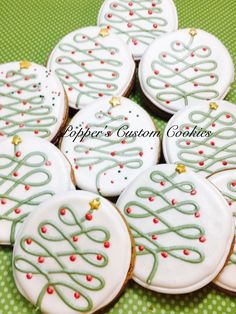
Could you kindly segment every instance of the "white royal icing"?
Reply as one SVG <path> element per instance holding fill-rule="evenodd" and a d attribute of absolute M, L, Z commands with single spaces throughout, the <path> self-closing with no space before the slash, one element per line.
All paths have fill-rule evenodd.
<path fill-rule="evenodd" d="M 107 26 L 121 37 L 129 46 L 136 61 L 139 60 L 148 46 L 152 43 L 154 39 L 168 32 L 175 31 L 178 27 L 178 19 L 175 5 L 172 0 L 156 0 L 152 1 L 148 0 L 105 0 L 100 10 L 98 18 L 98 25 L 103 26 Z"/>
<path fill-rule="evenodd" d="M 228 210 L 233 213 L 234 220 L 236 226 L 236 168 L 223 171 L 219 172 L 212 175 L 208 178 L 220 191 L 224 196 L 228 202 L 229 205 Z M 228 262 L 220 274 L 215 280 L 214 283 L 222 288 L 232 292 L 236 292 L 236 246 L 234 246 L 232 254 L 229 258 Z"/>
<path fill-rule="evenodd" d="M 190 167 L 196 172 L 206 176 L 214 172 L 234 167 L 236 163 L 236 145 L 235 141 L 236 131 L 236 106 L 226 101 L 218 101 L 215 103 L 207 102 L 203 102 L 187 107 L 176 114 L 172 118 L 168 123 L 165 129 L 163 140 L 163 146 L 164 156 L 167 163 L 173 163 L 180 162 Z M 207 135 L 199 132 L 211 132 L 209 137 L 200 135 Z M 216 109 L 211 109 L 211 104 L 218 106 Z M 180 131 L 178 136 L 177 131 Z M 196 136 L 193 136 L 194 132 Z"/>
<path fill-rule="evenodd" d="M 31 135 L 21 135 L 20 137 L 22 142 L 17 145 L 12 144 L 13 136 L 1 142 L 0 163 L 0 244 L 7 244 L 14 243 L 16 235 L 26 216 L 31 212 L 37 209 L 39 204 L 57 193 L 61 193 L 75 188 L 71 180 L 71 168 L 68 162 L 58 149 L 54 145 L 43 139 L 35 137 Z"/>
<path fill-rule="evenodd" d="M 74 171 L 77 184 L 79 188 L 99 193 L 105 196 L 118 196 L 127 185 L 141 172 L 147 168 L 157 163 L 160 153 L 160 141 L 155 126 L 149 115 L 138 105 L 129 99 L 122 97 L 117 99 L 120 104 L 114 107 L 110 102 L 114 98 L 108 97 L 104 97 L 77 113 L 69 124 L 73 127 L 73 131 L 65 133 L 61 146 L 62 151 L 72 164 Z M 75 133 L 78 133 L 82 129 L 84 133 L 88 129 L 91 135 L 83 139 L 80 137 L 75 138 Z M 153 136 L 147 137 L 135 136 L 130 132 L 137 132 L 137 136 L 142 129 Z M 92 136 L 95 131 L 102 131 L 103 134 Z M 128 126 L 127 130 L 122 128 Z M 69 136 L 74 135 L 74 137 Z"/>
<path fill-rule="evenodd" d="M 202 100 L 223 99 L 227 93 L 231 84 L 234 79 L 234 67 L 232 59 L 229 53 L 223 44 L 214 36 L 202 30 L 188 29 L 182 29 L 159 38 L 147 49 L 141 61 L 139 69 L 139 76 L 142 90 L 146 97 L 158 108 L 170 114 L 173 114 L 188 105 L 193 104 L 198 100 Z"/>
<path fill-rule="evenodd" d="M 77 109 L 84 107 L 96 99 L 105 95 L 124 95 L 128 90 L 134 75 L 135 65 L 130 52 L 126 44 L 115 34 L 110 34 L 103 36 L 100 34 L 101 28 L 92 26 L 77 30 L 67 35 L 59 42 L 50 55 L 48 62 L 48 68 L 52 69 L 60 79 L 68 95 L 70 107 Z"/>
<path fill-rule="evenodd" d="M 50 141 L 54 139 L 58 132 L 65 118 L 66 112 L 66 107 L 65 94 L 62 85 L 56 76 L 43 66 L 31 62 L 21 61 L 28 63 L 27 68 L 21 68 L 21 62 L 13 62 L 0 65 L 0 141 L 7 137 L 16 134 L 30 133 L 38 137 L 44 138 Z"/>
<path fill-rule="evenodd" d="M 129 223 L 136 242 L 136 251 L 137 255 L 133 278 L 138 284 L 155 291 L 172 294 L 187 293 L 199 289 L 212 281 L 221 270 L 228 256 L 233 238 L 234 228 L 232 216 L 227 209 L 227 203 L 218 190 L 205 179 L 180 165 L 179 166 L 162 164 L 150 168 L 137 177 L 133 182 L 121 195 L 117 202 L 117 206 Z M 186 172 L 179 173 L 176 169 L 180 170 L 184 168 Z"/>
<path fill-rule="evenodd" d="M 53 314 L 93 313 L 107 305 L 118 295 L 125 283 L 130 269 L 132 246 L 130 237 L 127 227 L 118 210 L 107 200 L 89 192 L 81 191 L 76 191 L 56 196 L 45 202 L 24 223 L 14 248 L 13 259 L 13 269 L 15 281 L 20 292 L 32 303 L 44 313 Z M 90 201 L 99 201 L 100 206 L 92 211 Z"/>

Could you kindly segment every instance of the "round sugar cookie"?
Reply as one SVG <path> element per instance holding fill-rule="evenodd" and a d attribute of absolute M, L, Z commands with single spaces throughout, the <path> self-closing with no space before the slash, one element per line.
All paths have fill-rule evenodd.
<path fill-rule="evenodd" d="M 229 210 L 233 215 L 236 227 L 236 168 L 232 168 L 227 170 L 218 172 L 208 177 L 208 178 L 219 190 L 223 195 L 228 202 L 229 206 Z M 236 241 L 231 255 L 227 263 L 222 271 L 219 275 L 214 281 L 215 284 L 220 287 L 229 292 L 236 293 Z M 235 230 L 235 236 L 236 234 L 236 228 Z"/>
<path fill-rule="evenodd" d="M 229 53 L 223 44 L 214 36 L 202 30 L 188 29 L 182 29 L 159 38 L 147 49 L 141 61 L 139 69 L 139 75 L 142 91 L 152 109 L 157 111 L 160 110 L 167 115 L 173 114 L 188 105 L 194 104 L 198 100 L 206 100 L 223 99 L 227 93 L 231 84 L 234 79 L 234 67 L 232 59 Z"/>
<path fill-rule="evenodd" d="M 218 101 L 216 102 L 200 102 L 197 104 L 186 108 L 174 115 L 165 128 L 163 140 L 163 150 L 165 159 L 167 163 L 182 163 L 201 175 L 205 176 L 218 171 L 236 166 L 236 144 L 235 140 L 236 132 L 236 105 L 230 103 L 225 101 Z"/>
<path fill-rule="evenodd" d="M 147 48 L 154 40 L 156 38 L 168 32 L 175 31 L 178 27 L 178 20 L 176 8 L 172 0 L 156 0 L 152 1 L 148 0 L 105 0 L 100 10 L 98 18 L 98 25 L 107 27 L 116 33 L 129 45 L 135 60 L 139 60 Z"/>
<path fill-rule="evenodd" d="M 55 141 L 67 120 L 68 112 L 68 108 L 65 94 L 61 82 L 52 72 L 41 65 L 26 61 L 13 62 L 0 65 L 0 141 L 9 136 L 26 133 L 32 134 L 38 137 L 44 138 L 50 141 Z"/>
<path fill-rule="evenodd" d="M 62 141 L 61 146 L 62 151 L 72 164 L 74 170 L 77 186 L 82 189 L 100 193 L 101 195 L 111 197 L 118 196 L 130 183 L 139 173 L 158 162 L 160 153 L 160 144 L 159 133 L 156 129 L 151 117 L 147 114 L 143 108 L 127 98 L 114 96 L 112 97 L 105 97 L 96 101 L 76 114 L 67 128 Z"/>
<path fill-rule="evenodd" d="M 110 34 L 109 30 L 91 26 L 85 28 L 79 29 L 65 36 L 56 46 L 49 57 L 48 64 L 48 68 L 54 71 L 61 81 L 67 93 L 69 100 L 69 106 L 75 109 L 80 109 L 91 103 L 96 99 L 108 95 L 128 95 L 131 91 L 134 80 L 135 70 L 135 64 L 128 47 L 116 34 Z"/>
<path fill-rule="evenodd" d="M 13 244 L 15 240 L 18 231 L 23 222 L 30 212 L 37 210 L 40 203 L 53 196 L 54 194 L 61 193 L 74 189 L 74 186 L 71 178 L 72 174 L 71 166 L 61 152 L 52 144 L 44 139 L 34 137 L 34 135 L 25 135 L 10 137 L 1 142 L 0 159 L 0 244 Z"/>
<path fill-rule="evenodd" d="M 31 214 L 25 222 L 21 230 L 14 248 L 13 259 L 13 273 L 16 284 L 22 295 L 44 313 L 57 314 L 93 313 L 103 308 L 116 298 L 125 286 L 132 273 L 134 258 L 132 248 L 133 244 L 126 224 L 119 212 L 113 204 L 93 193 L 82 191 L 75 191 L 56 196 L 40 205 L 38 210 Z"/>
<path fill-rule="evenodd" d="M 170 165 L 162 164 L 150 168 L 137 177 L 132 183 L 121 195 L 117 202 L 117 206 L 123 214 L 129 224 L 136 242 L 136 263 L 133 277 L 136 282 L 145 287 L 154 291 L 171 294 L 188 293 L 197 290 L 211 282 L 218 274 L 223 267 L 231 248 L 234 234 L 234 226 L 232 217 L 227 208 L 227 203 L 218 190 L 205 179 L 181 165 Z"/>

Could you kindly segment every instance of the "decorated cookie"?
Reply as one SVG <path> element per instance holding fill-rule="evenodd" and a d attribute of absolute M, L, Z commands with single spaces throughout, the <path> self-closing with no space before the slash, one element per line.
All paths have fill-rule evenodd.
<path fill-rule="evenodd" d="M 0 65 L 0 141 L 7 137 L 17 134 L 29 133 L 39 137 L 44 138 L 50 141 L 55 141 L 59 132 L 63 127 L 67 119 L 67 104 L 64 91 L 62 85 L 57 77 L 44 67 L 40 65 L 26 61 L 14 62 Z"/>
<path fill-rule="evenodd" d="M 220 191 L 226 199 L 229 205 L 228 209 L 233 215 L 236 226 L 236 168 L 232 168 L 232 169 L 221 171 L 212 175 L 208 178 Z M 223 270 L 220 274 L 215 280 L 214 283 L 225 290 L 231 292 L 236 293 L 236 243 L 228 262 Z"/>
<path fill-rule="evenodd" d="M 196 172 L 205 176 L 218 171 L 236 166 L 236 144 L 235 140 L 236 132 L 236 106 L 226 101 L 218 101 L 217 103 L 213 102 L 202 102 L 184 109 L 174 115 L 167 125 L 164 133 L 163 144 L 163 148 L 165 159 L 168 163 L 182 163 L 193 169 Z"/>
<path fill-rule="evenodd" d="M 150 168 L 144 172 L 123 192 L 118 200 L 117 205 L 130 225 L 136 244 L 137 259 L 134 271 L 134 280 L 141 285 L 152 290 L 164 293 L 176 294 L 192 292 L 206 285 L 214 279 L 223 267 L 229 253 L 234 233 L 234 226 L 232 217 L 227 208 L 227 203 L 218 190 L 205 179 L 181 165 L 167 165 L 162 164 Z"/>
<path fill-rule="evenodd" d="M 61 150 L 70 161 L 74 169 L 77 186 L 82 189 L 94 192 L 98 192 L 102 195 L 111 197 L 119 195 L 126 186 L 140 173 L 147 168 L 157 163 L 160 153 L 160 146 L 159 133 L 156 129 L 153 122 L 148 114 L 138 105 L 129 99 L 122 97 L 105 97 L 96 101 L 76 114 L 67 128 L 61 146 Z"/>
<path fill-rule="evenodd" d="M 133 256 L 132 251 L 132 242 L 128 228 L 119 212 L 113 204 L 93 193 L 82 191 L 67 192 L 62 196 L 56 196 L 45 202 L 27 219 L 22 228 L 16 243 L 13 256 L 13 271 L 16 284 L 20 292 L 33 304 L 44 313 L 57 314 L 93 313 L 104 307 L 114 300 L 123 289 L 132 273 Z"/>
<path fill-rule="evenodd" d="M 205 31 L 192 29 L 183 29 L 159 38 L 146 50 L 139 67 L 139 76 L 143 92 L 153 110 L 160 110 L 168 114 L 173 114 L 188 105 L 194 104 L 198 100 L 206 100 L 223 99 L 227 93 L 234 78 L 234 68 L 233 63 L 228 51 L 218 39 Z"/>
<path fill-rule="evenodd" d="M 27 215 L 38 208 L 39 204 L 57 193 L 61 193 L 70 190 L 74 189 L 71 178 L 71 168 L 69 163 L 57 148 L 52 144 L 45 140 L 40 138 L 36 138 L 32 135 L 16 135 L 1 142 L 0 159 L 0 244 L 10 244 L 14 243 L 17 231 L 22 224 Z"/>
<path fill-rule="evenodd" d="M 53 70 L 60 79 L 68 95 L 70 108 L 80 109 L 94 101 L 94 99 L 100 98 L 106 95 L 128 95 L 131 90 L 134 77 L 135 65 L 128 47 L 116 34 L 110 34 L 109 29 L 101 29 L 98 27 L 89 27 L 77 30 L 65 36 L 57 45 L 54 49 L 48 61 L 48 67 Z"/>
<path fill-rule="evenodd" d="M 148 0 L 105 0 L 98 17 L 98 24 L 103 27 L 110 29 L 119 35 L 130 47 L 135 60 L 139 60 L 146 49 L 153 41 L 156 38 L 168 32 L 171 32 L 176 30 L 178 26 L 178 19 L 175 6 L 172 0 L 156 0 L 152 1 Z"/>

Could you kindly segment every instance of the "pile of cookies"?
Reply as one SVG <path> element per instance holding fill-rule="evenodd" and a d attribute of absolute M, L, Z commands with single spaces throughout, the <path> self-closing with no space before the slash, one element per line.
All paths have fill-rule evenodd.
<path fill-rule="evenodd" d="M 92 313 L 101 311 L 119 296 L 131 278 L 147 289 L 167 294 L 180 294 L 192 292 L 212 282 L 225 291 L 236 294 L 236 252 L 234 245 L 236 206 L 236 106 L 223 100 L 234 79 L 234 66 L 230 55 L 224 46 L 215 36 L 198 29 L 177 30 L 178 21 L 176 9 L 172 0 L 105 0 L 98 15 L 98 25 L 79 29 L 62 38 L 49 56 L 47 67 L 27 61 L 14 62 L 0 65 L 0 241 L 1 245 L 13 245 L 13 274 L 19 292 L 41 312 L 52 314 Z M 168 119 L 162 143 L 150 115 L 139 105 L 128 98 L 135 81 L 136 67 L 143 94 L 145 107 L 157 116 Z M 159 163 L 164 156 L 166 163 Z"/>

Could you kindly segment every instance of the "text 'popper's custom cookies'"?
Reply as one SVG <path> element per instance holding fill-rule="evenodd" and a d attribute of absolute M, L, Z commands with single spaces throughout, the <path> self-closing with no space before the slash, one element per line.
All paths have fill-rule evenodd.
<path fill-rule="evenodd" d="M 116 33 L 129 45 L 135 60 L 139 60 L 148 46 L 152 43 L 154 39 L 168 32 L 171 32 L 176 30 L 178 26 L 178 19 L 175 5 L 172 0 L 156 0 L 152 1 L 146 0 L 105 0 L 100 10 L 98 18 L 98 26 L 106 27 Z"/>
<path fill-rule="evenodd" d="M 229 206 L 228 207 L 229 212 L 233 215 L 235 223 L 235 228 L 236 226 L 236 168 L 232 168 L 227 170 L 218 172 L 208 177 L 208 178 L 219 190 L 223 195 L 227 201 Z M 214 281 L 215 284 L 226 291 L 232 292 L 232 293 L 236 294 L 236 242 L 233 248 L 232 253 L 227 263 L 221 273 L 217 277 Z M 236 234 L 236 229 L 235 230 L 235 236 Z"/>
<path fill-rule="evenodd" d="M 117 202 L 118 207 L 127 220 L 129 224 L 136 242 L 136 249 L 137 257 L 133 277 L 136 282 L 145 287 L 158 292 L 175 294 L 192 292 L 210 283 L 218 274 L 223 267 L 230 250 L 234 235 L 234 225 L 232 216 L 227 207 L 227 202 L 217 189 L 208 181 L 182 165 L 166 165 L 162 164 L 150 168 L 137 177 L 132 183 L 121 195 Z"/>
<path fill-rule="evenodd" d="M 234 67 L 232 59 L 228 51 L 222 43 L 214 36 L 202 30 L 196 29 L 182 29 L 159 38 L 147 49 L 141 61 L 139 69 L 139 75 L 141 87 L 148 104 L 153 111 L 161 111 L 164 116 L 173 114 L 188 105 L 194 104 L 196 100 L 208 100 L 223 99 L 227 93 L 231 84 L 234 79 Z"/>
<path fill-rule="evenodd" d="M 111 34 L 108 29 L 91 26 L 77 30 L 67 35 L 59 42 L 50 55 L 48 62 L 48 68 L 52 69 L 60 79 L 67 93 L 69 100 L 69 106 L 75 109 L 81 109 L 98 98 L 108 95 L 127 95 L 131 92 L 132 84 L 134 79 L 135 65 L 127 45 L 115 34 Z"/>
<path fill-rule="evenodd" d="M 62 85 L 60 81 L 51 71 L 40 65 L 26 61 L 19 62 L 13 62 L 0 65 L 0 141 L 8 136 L 12 136 L 16 134 L 30 133 L 37 137 L 41 137 L 54 142 L 67 119 L 67 103 Z"/>
<path fill-rule="evenodd" d="M 17 232 L 28 214 L 33 211 L 37 210 L 40 203 L 51 197 L 57 193 L 62 193 L 74 189 L 71 170 L 69 163 L 60 151 L 52 143 L 40 138 L 36 138 L 32 135 L 16 135 L 1 142 L 0 159 L 0 244 L 13 244 L 15 240 Z"/>
<path fill-rule="evenodd" d="M 181 163 L 191 168 L 196 172 L 206 176 L 215 172 L 236 166 L 236 144 L 235 140 L 236 132 L 236 106 L 226 101 L 218 101 L 216 102 L 199 102 L 194 105 L 187 107 L 174 115 L 167 125 L 164 133 L 163 142 L 163 150 L 165 159 L 167 163 Z M 173 130 L 178 127 L 180 133 L 173 134 Z"/>
<path fill-rule="evenodd" d="M 156 129 L 151 117 L 146 113 L 144 109 L 129 99 L 122 97 L 105 97 L 100 99 L 83 109 L 74 116 L 66 130 L 61 146 L 61 150 L 70 161 L 74 169 L 77 186 L 83 189 L 99 193 L 105 196 L 118 196 L 139 173 L 158 162 L 160 153 L 160 146 L 159 133 Z"/>
<path fill-rule="evenodd" d="M 67 192 L 62 196 L 56 196 L 45 202 L 25 222 L 15 245 L 13 257 L 13 267 L 14 277 L 17 286 L 22 295 L 44 313 L 55 314 L 93 313 L 103 308 L 116 298 L 124 288 L 132 273 L 134 259 L 133 244 L 127 225 L 118 211 L 113 204 L 93 193 L 82 191 Z"/>

